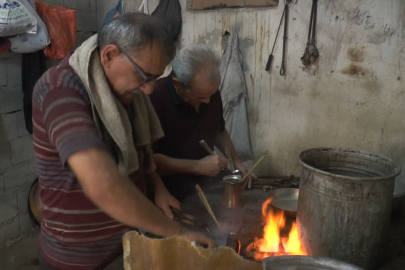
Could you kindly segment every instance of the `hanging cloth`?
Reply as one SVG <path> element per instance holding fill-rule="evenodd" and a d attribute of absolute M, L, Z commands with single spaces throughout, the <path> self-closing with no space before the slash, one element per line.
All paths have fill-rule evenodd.
<path fill-rule="evenodd" d="M 138 11 L 149 15 L 148 2 L 148 0 L 143 0 L 140 7 L 139 7 Z"/>
<path fill-rule="evenodd" d="M 182 26 L 182 21 L 181 8 L 179 0 L 160 0 L 159 4 L 156 8 L 151 15 L 159 19 L 166 28 L 173 41 L 177 40 L 179 34 Z"/>
<path fill-rule="evenodd" d="M 223 101 L 224 115 L 226 129 L 229 133 L 234 144 L 237 153 L 240 158 L 245 161 L 253 159 L 253 152 L 251 146 L 248 119 L 246 104 L 246 85 L 245 78 L 242 66 L 242 56 L 240 52 L 238 34 L 235 32 L 228 38 L 229 33 L 226 33 L 223 38 L 226 47 L 223 54 L 220 67 L 221 75 L 221 85 L 219 89 Z"/>
<path fill-rule="evenodd" d="M 103 22 L 101 29 L 108 23 L 118 16 L 124 14 L 124 10 L 122 1 L 120 0 L 115 7 L 108 12 Z"/>

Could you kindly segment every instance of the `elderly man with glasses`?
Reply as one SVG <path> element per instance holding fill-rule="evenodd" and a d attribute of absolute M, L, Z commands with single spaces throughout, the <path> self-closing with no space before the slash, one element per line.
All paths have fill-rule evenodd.
<path fill-rule="evenodd" d="M 213 241 L 204 234 L 186 230 L 173 220 L 171 207 L 179 208 L 180 204 L 167 190 L 155 170 L 151 144 L 164 135 L 158 119 L 147 95 L 152 92 L 156 79 L 163 73 L 166 66 L 174 57 L 175 49 L 167 31 L 152 17 L 142 14 L 126 14 L 115 19 L 104 27 L 100 33 L 88 39 L 72 54 L 67 55 L 59 65 L 48 70 L 36 84 L 33 95 L 33 141 L 37 162 L 41 200 L 43 205 L 41 230 L 39 238 L 40 259 L 43 269 L 101 269 L 117 257 L 122 251 L 121 236 L 132 228 L 139 228 L 162 237 L 180 236 L 207 246 L 214 246 Z M 154 197 L 155 205 L 145 195 L 147 187 Z"/>
<path fill-rule="evenodd" d="M 219 174 L 227 165 L 227 160 L 221 155 L 209 155 L 205 149 L 200 146 L 199 141 L 204 140 L 212 150 L 216 146 L 224 154 L 226 147 L 233 160 L 236 168 L 245 174 L 248 171 L 237 154 L 232 141 L 225 127 L 221 97 L 218 90 L 221 80 L 219 68 L 220 62 L 218 56 L 205 45 L 188 45 L 179 51 L 172 63 L 172 73 L 167 77 L 157 81 L 154 92 L 149 96 L 158 116 L 165 134 L 165 137 L 154 144 L 154 158 L 158 171 L 162 178 L 167 189 L 177 198 L 181 200 L 195 191 L 195 184 L 206 185 L 215 183 L 215 179 L 211 179 Z M 244 185 L 248 185 L 252 179 L 248 178 Z"/>

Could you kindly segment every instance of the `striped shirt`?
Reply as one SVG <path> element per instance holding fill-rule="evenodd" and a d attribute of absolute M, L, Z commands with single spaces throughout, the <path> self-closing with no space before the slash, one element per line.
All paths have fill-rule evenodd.
<path fill-rule="evenodd" d="M 40 195 L 43 205 L 41 231 L 38 241 L 40 250 L 47 263 L 57 268 L 85 270 L 90 269 L 100 269 L 114 259 L 122 250 L 122 237 L 130 228 L 114 220 L 91 202 L 85 195 L 76 177 L 67 165 L 68 158 L 75 153 L 90 148 L 106 149 L 94 122 L 90 100 L 86 90 L 79 78 L 68 64 L 69 55 L 57 66 L 52 68 L 45 73 L 36 84 L 33 94 L 33 141 L 37 164 L 40 188 Z M 145 191 L 144 175 L 141 168 L 130 177 L 141 190 Z M 142 149 L 138 156 L 143 154 Z"/>

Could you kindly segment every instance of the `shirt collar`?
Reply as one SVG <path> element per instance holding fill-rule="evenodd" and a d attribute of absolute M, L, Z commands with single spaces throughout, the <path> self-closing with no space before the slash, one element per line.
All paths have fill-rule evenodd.
<path fill-rule="evenodd" d="M 166 84 L 168 87 L 170 94 L 175 105 L 179 105 L 184 103 L 184 102 L 179 96 L 173 84 L 173 80 L 172 82 L 173 76 L 173 71 L 166 79 Z"/>

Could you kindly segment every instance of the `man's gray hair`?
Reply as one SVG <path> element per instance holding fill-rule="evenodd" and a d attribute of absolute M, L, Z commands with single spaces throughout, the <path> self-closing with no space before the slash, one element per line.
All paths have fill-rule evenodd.
<path fill-rule="evenodd" d="M 165 59 L 168 65 L 174 57 L 175 53 L 175 46 L 164 26 L 156 19 L 148 15 L 141 13 L 128 13 L 119 16 L 104 26 L 98 36 L 98 44 L 101 49 L 110 44 L 116 45 L 121 49 L 129 53 L 137 53 L 142 50 L 147 46 L 154 42 L 156 42 L 166 59 Z"/>
<path fill-rule="evenodd" d="M 208 69 L 203 70 L 207 72 L 206 74 L 207 78 L 211 83 L 221 82 L 221 79 L 219 67 L 220 65 L 220 59 L 208 46 L 204 45 L 198 45 L 192 44 L 184 47 L 178 52 L 175 58 L 172 63 L 172 69 L 174 74 L 179 80 L 182 85 L 186 87 L 189 86 L 192 79 L 201 69 L 208 68 Z"/>

